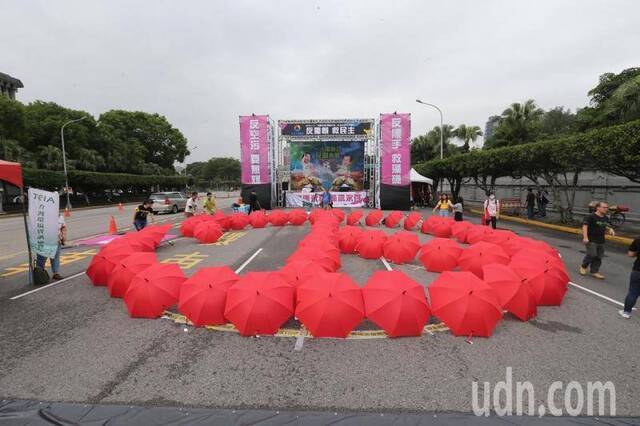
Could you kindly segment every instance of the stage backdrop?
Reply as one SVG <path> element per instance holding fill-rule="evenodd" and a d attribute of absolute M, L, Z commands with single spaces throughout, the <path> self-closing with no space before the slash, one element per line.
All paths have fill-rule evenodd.
<path fill-rule="evenodd" d="M 364 186 L 364 141 L 346 141 L 327 140 L 323 141 L 290 142 L 290 191 L 300 191 L 305 187 L 309 188 L 313 187 L 317 191 L 328 189 L 332 191 L 362 191 Z"/>
<path fill-rule="evenodd" d="M 410 170 L 411 166 L 410 151 L 410 133 L 411 119 L 408 113 L 380 114 L 380 168 L 381 172 L 380 199 L 380 208 L 387 209 L 408 210 L 410 206 Z"/>
<path fill-rule="evenodd" d="M 269 115 L 239 116 L 240 128 L 241 160 L 241 181 L 242 185 L 241 196 L 248 203 L 249 196 L 252 191 L 255 191 L 261 206 L 268 209 L 271 207 L 271 177 L 269 159 L 269 152 L 270 148 L 269 139 Z"/>

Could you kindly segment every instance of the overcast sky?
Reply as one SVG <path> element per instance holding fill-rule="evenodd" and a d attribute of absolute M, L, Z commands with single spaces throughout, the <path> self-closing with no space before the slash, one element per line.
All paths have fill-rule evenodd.
<path fill-rule="evenodd" d="M 1 71 L 21 79 L 25 86 L 17 96 L 26 103 L 40 98 L 97 115 L 112 108 L 163 113 L 188 139 L 192 153 L 187 162 L 218 156 L 239 156 L 238 114 L 267 113 L 274 119 L 347 118 L 376 118 L 382 112 L 412 112 L 412 135 L 422 134 L 440 122 L 436 111 L 414 103 L 417 97 L 442 107 L 446 123 L 478 125 L 484 130 L 486 119 L 514 102 L 533 98 L 545 110 L 562 104 L 574 110 L 588 103 L 587 91 L 594 87 L 600 74 L 640 65 L 640 1 L 514 1 L 338 1 L 237 1 L 46 1 L 0 0 Z"/>

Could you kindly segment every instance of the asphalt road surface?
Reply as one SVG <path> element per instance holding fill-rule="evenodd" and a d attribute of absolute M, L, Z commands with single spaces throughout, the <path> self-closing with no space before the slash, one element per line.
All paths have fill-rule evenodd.
<path fill-rule="evenodd" d="M 0 397 L 92 403 L 248 408 L 420 412 L 471 412 L 473 381 L 495 383 L 505 380 L 507 366 L 512 368 L 512 382 L 528 381 L 535 387 L 535 408 L 547 403 L 547 389 L 554 382 L 578 381 L 586 390 L 587 382 L 612 381 L 616 391 L 616 415 L 640 415 L 639 393 L 640 314 L 624 321 L 617 312 L 626 292 L 631 264 L 624 247 L 608 244 L 602 271 L 608 278 L 603 282 L 576 274 L 584 249 L 575 236 L 506 223 L 498 225 L 548 242 L 560 251 L 575 283 L 597 294 L 571 285 L 562 307 L 540 307 L 537 319 L 524 323 L 506 316 L 491 338 L 468 340 L 442 331 L 416 338 L 346 340 L 305 338 L 301 350 L 295 350 L 296 338 L 281 337 L 244 338 L 232 333 L 186 327 L 167 319 L 147 320 L 129 318 L 122 300 L 110 298 L 104 287 L 93 287 L 83 273 L 90 260 L 91 245 L 67 249 L 70 261 L 63 266 L 63 275 L 73 278 L 28 294 L 24 272 L 1 276 L 22 261 L 19 244 L 20 232 L 0 218 L 0 232 L 7 232 L 0 258 Z M 281 265 L 310 227 L 270 227 L 233 233 L 222 245 L 199 245 L 194 239 L 180 238 L 157 249 L 158 259 L 178 262 L 188 276 L 202 266 L 229 265 L 235 269 L 245 264 L 243 271 L 275 269 Z M 68 223 L 73 240 L 106 230 L 107 217 L 118 213 L 113 208 L 76 212 Z M 383 262 L 342 255 L 343 269 L 362 285 L 374 271 L 386 269 Z M 407 265 L 393 265 L 426 286 L 437 276 L 424 271 L 417 262 Z M 128 223 L 131 212 L 115 217 Z M 160 217 L 174 223 L 181 215 Z M 419 234 L 423 243 L 431 237 Z M 561 402 L 564 395 L 561 391 L 556 399 Z"/>

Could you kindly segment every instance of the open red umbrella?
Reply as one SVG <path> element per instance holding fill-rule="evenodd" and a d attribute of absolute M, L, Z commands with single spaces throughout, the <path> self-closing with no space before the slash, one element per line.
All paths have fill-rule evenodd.
<path fill-rule="evenodd" d="M 532 258 L 523 256 L 516 256 L 508 265 L 522 278 L 528 281 L 533 292 L 538 305 L 557 306 L 561 305 L 568 286 L 568 278 L 565 272 L 561 269 L 546 262 L 542 256 Z"/>
<path fill-rule="evenodd" d="M 525 237 L 522 237 L 518 240 L 522 248 L 538 250 L 546 252 L 551 255 L 558 257 L 558 251 L 546 242 Z"/>
<path fill-rule="evenodd" d="M 346 337 L 364 318 L 364 306 L 361 289 L 356 285 L 348 275 L 341 273 L 324 273 L 315 275 L 297 288 L 297 299 L 296 316 L 300 321 L 311 333 L 315 337 Z"/>
<path fill-rule="evenodd" d="M 236 212 L 230 216 L 229 223 L 232 229 L 237 230 L 243 230 L 249 223 L 249 217 L 246 213 Z"/>
<path fill-rule="evenodd" d="M 469 230 L 473 226 L 472 223 L 465 221 L 459 221 L 452 224 L 451 230 L 452 236 L 456 238 L 458 242 L 463 243 L 467 243 L 467 234 Z"/>
<path fill-rule="evenodd" d="M 155 225 L 151 225 L 146 227 L 142 230 L 138 232 L 139 234 L 149 238 L 153 241 L 156 248 L 159 246 L 168 231 L 172 228 L 173 224 L 169 224 Z"/>
<path fill-rule="evenodd" d="M 433 222 L 430 226 L 430 233 L 439 238 L 448 238 L 451 236 L 453 221 L 445 219 L 444 217 L 439 220 Z"/>
<path fill-rule="evenodd" d="M 535 297 L 530 288 L 523 280 L 513 269 L 506 265 L 496 264 L 491 264 L 483 266 L 484 281 L 496 290 L 497 295 L 501 305 L 504 309 L 511 313 L 522 321 L 527 321 L 531 318 L 537 316 L 537 310 Z"/>
<path fill-rule="evenodd" d="M 512 260 L 508 265 L 521 279 L 522 283 L 527 286 L 533 295 L 536 305 L 539 305 L 543 294 L 545 290 L 545 267 L 543 262 L 537 262 L 532 259 L 529 261 L 525 261 L 521 258 L 513 262 Z"/>
<path fill-rule="evenodd" d="M 306 211 L 302 209 L 294 209 L 288 213 L 289 222 L 293 225 L 298 226 L 302 225 L 306 222 L 308 217 Z"/>
<path fill-rule="evenodd" d="M 269 219 L 267 215 L 261 210 L 256 210 L 258 211 L 253 211 L 249 216 L 249 220 L 252 227 L 257 229 L 259 228 L 263 228 L 269 223 Z"/>
<path fill-rule="evenodd" d="M 325 218 L 328 213 L 328 212 L 322 209 L 314 208 L 309 214 L 308 219 L 311 224 L 314 224 L 317 218 L 321 216 Z"/>
<path fill-rule="evenodd" d="M 434 281 L 428 287 L 430 297 L 432 313 L 446 324 L 455 336 L 470 336 L 489 337 L 497 324 L 502 318 L 502 309 L 495 289 L 487 284 L 470 272 L 457 272 L 445 271 Z"/>
<path fill-rule="evenodd" d="M 383 216 L 383 212 L 380 210 L 371 210 L 367 215 L 365 219 L 365 224 L 368 226 L 375 226 L 379 224 Z"/>
<path fill-rule="evenodd" d="M 337 219 L 339 223 L 342 223 L 344 221 L 345 217 L 345 213 L 341 209 L 335 208 L 337 209 L 331 209 L 330 211 L 333 216 Z"/>
<path fill-rule="evenodd" d="M 484 235 L 484 237 L 480 240 L 487 242 L 500 245 L 512 239 L 517 237 L 517 234 L 511 231 L 507 230 L 495 230 L 492 232 Z"/>
<path fill-rule="evenodd" d="M 241 277 L 235 284 L 228 289 L 224 316 L 233 323 L 242 336 L 275 334 L 282 325 L 294 314 L 294 287 L 287 282 L 282 275 L 274 271 L 266 271 L 264 272 L 250 272 Z"/>
<path fill-rule="evenodd" d="M 131 282 L 124 296 L 124 301 L 131 317 L 144 318 L 157 318 L 167 309 L 174 305 L 178 302 L 180 292 L 180 288 L 186 278 L 177 264 L 169 263 L 158 263 L 143 270 L 136 275 Z"/>
<path fill-rule="evenodd" d="M 222 211 L 218 210 L 214 215 L 210 216 L 208 216 L 207 220 L 211 220 L 214 221 L 220 225 L 223 231 L 226 231 L 231 229 L 231 217 L 224 214 Z"/>
<path fill-rule="evenodd" d="M 352 210 L 347 217 L 347 225 L 351 225 L 352 226 L 358 224 L 364 213 L 360 210 Z"/>
<path fill-rule="evenodd" d="M 299 260 L 288 263 L 278 271 L 285 278 L 288 283 L 297 288 L 302 283 L 309 279 L 310 277 L 319 273 L 323 273 L 328 271 L 323 266 L 313 260 Z"/>
<path fill-rule="evenodd" d="M 197 224 L 201 222 L 205 218 L 202 216 L 193 216 L 186 219 L 182 222 L 180 226 L 180 230 L 183 236 L 188 237 L 193 237 L 193 233 Z"/>
<path fill-rule="evenodd" d="M 156 248 L 155 240 L 154 240 L 153 236 L 144 235 L 140 235 L 136 232 L 130 232 L 121 237 L 120 240 L 127 243 L 137 251 L 148 252 L 154 252 Z"/>
<path fill-rule="evenodd" d="M 410 212 L 406 218 L 404 220 L 403 225 L 405 230 L 413 230 L 414 228 L 418 223 L 421 219 L 421 217 L 420 213 L 416 212 Z"/>
<path fill-rule="evenodd" d="M 459 258 L 458 264 L 461 270 L 472 272 L 482 279 L 483 276 L 482 266 L 493 263 L 497 263 L 505 265 L 509 263 L 510 259 L 509 255 L 498 245 L 480 241 L 480 242 L 473 244 L 467 249 L 462 252 Z"/>
<path fill-rule="evenodd" d="M 368 259 L 377 259 L 383 256 L 383 246 L 388 237 L 384 232 L 377 230 L 369 230 L 362 233 L 356 245 L 356 252 L 362 257 Z"/>
<path fill-rule="evenodd" d="M 385 219 L 385 226 L 389 228 L 393 228 L 397 226 L 403 218 L 404 216 L 402 212 L 398 211 L 393 211 L 389 213 Z"/>
<path fill-rule="evenodd" d="M 116 246 L 106 247 L 98 252 L 93 258 L 89 266 L 86 271 L 86 274 L 90 279 L 94 286 L 106 286 L 108 279 L 117 263 L 135 252 L 129 244 L 121 244 Z"/>
<path fill-rule="evenodd" d="M 339 264 L 340 260 L 340 251 L 338 247 L 331 243 L 327 239 L 323 239 L 316 237 L 316 238 L 303 241 L 300 242 L 297 250 L 318 250 L 324 253 L 333 259 Z"/>
<path fill-rule="evenodd" d="M 298 243 L 298 247 L 309 247 L 331 246 L 330 249 L 338 249 L 337 238 L 333 234 L 329 234 L 317 232 L 311 232 Z"/>
<path fill-rule="evenodd" d="M 218 325 L 227 323 L 224 313 L 227 290 L 241 278 L 227 266 L 209 267 L 201 268 L 181 285 L 178 306 L 178 310 L 190 320 L 195 326 Z"/>
<path fill-rule="evenodd" d="M 200 243 L 207 244 L 215 243 L 223 234 L 221 226 L 215 221 L 203 221 L 198 223 L 194 231 L 194 236 Z"/>
<path fill-rule="evenodd" d="M 405 231 L 400 231 L 387 238 L 383 245 L 383 254 L 386 259 L 397 264 L 412 262 L 420 248 L 420 244 L 417 235 L 413 233 Z"/>
<path fill-rule="evenodd" d="M 525 248 L 520 250 L 513 255 L 511 259 L 513 261 L 523 259 L 521 260 L 534 259 L 543 262 L 546 268 L 557 269 L 558 275 L 563 281 L 568 282 L 570 278 L 567 272 L 566 267 L 561 258 L 547 251 L 539 250 L 535 248 Z"/>
<path fill-rule="evenodd" d="M 389 337 L 414 336 L 420 336 L 431 314 L 426 300 L 424 287 L 416 282 L 400 271 L 393 271 L 377 271 L 369 278 L 362 291 L 365 307 L 366 317 L 384 330 Z"/>
<path fill-rule="evenodd" d="M 350 254 L 355 252 L 356 246 L 359 239 L 363 231 L 360 227 L 352 226 L 344 226 L 337 232 L 338 244 L 341 252 Z"/>
<path fill-rule="evenodd" d="M 289 219 L 287 213 L 281 210 L 273 210 L 269 215 L 269 219 L 270 223 L 274 226 L 283 226 L 287 224 Z"/>
<path fill-rule="evenodd" d="M 337 257 L 330 252 L 314 247 L 302 247 L 297 250 L 287 258 L 286 263 L 297 261 L 307 261 L 312 260 L 320 265 L 325 269 L 332 272 L 337 271 L 341 265 L 339 254 Z"/>
<path fill-rule="evenodd" d="M 483 225 L 473 225 L 467 232 L 466 238 L 468 244 L 473 244 L 477 243 L 481 241 L 494 231 L 491 227 Z"/>
<path fill-rule="evenodd" d="M 427 271 L 434 272 L 440 272 L 453 270 L 458 264 L 458 260 L 462 252 L 462 248 L 452 240 L 443 238 L 434 238 L 423 245 L 420 251 L 419 259 Z"/>
<path fill-rule="evenodd" d="M 157 263 L 157 259 L 155 253 L 147 252 L 136 252 L 120 260 L 113 269 L 107 280 L 108 289 L 111 297 L 115 297 L 122 298 L 125 294 L 132 280 L 136 274 Z"/>

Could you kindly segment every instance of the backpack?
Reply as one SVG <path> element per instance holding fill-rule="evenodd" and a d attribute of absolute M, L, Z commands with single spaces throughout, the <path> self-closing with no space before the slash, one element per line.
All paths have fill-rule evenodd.
<path fill-rule="evenodd" d="M 33 279 L 34 285 L 42 285 L 47 284 L 50 282 L 50 278 L 48 272 L 44 269 L 40 267 L 36 266 L 33 269 Z"/>

